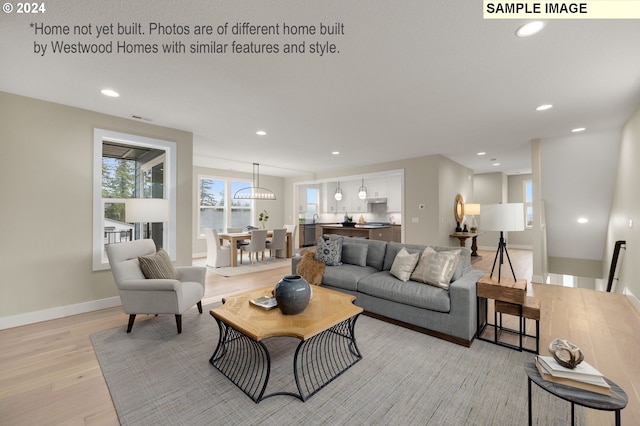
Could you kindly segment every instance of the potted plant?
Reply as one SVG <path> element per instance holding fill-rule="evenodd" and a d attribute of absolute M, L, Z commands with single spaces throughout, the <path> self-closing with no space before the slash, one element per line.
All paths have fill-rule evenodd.
<path fill-rule="evenodd" d="M 259 213 L 258 220 L 261 224 L 262 229 L 265 229 L 266 227 L 266 222 L 268 221 L 269 217 L 269 215 L 267 211 L 265 210 L 262 211 L 264 212 Z"/>

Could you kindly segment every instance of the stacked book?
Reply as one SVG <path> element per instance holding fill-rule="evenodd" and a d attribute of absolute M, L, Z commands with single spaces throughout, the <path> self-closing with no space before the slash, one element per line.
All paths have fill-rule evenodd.
<path fill-rule="evenodd" d="M 571 369 L 561 366 L 552 356 L 536 356 L 535 360 L 535 364 L 540 374 L 544 380 L 606 395 L 611 395 L 611 390 L 609 384 L 605 381 L 604 376 L 596 369 L 585 361 L 582 361 L 575 369 Z"/>

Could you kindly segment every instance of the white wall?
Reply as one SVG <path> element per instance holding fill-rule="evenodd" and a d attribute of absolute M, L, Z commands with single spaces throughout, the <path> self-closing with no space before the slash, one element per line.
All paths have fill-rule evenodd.
<path fill-rule="evenodd" d="M 640 292 L 640 241 L 640 199 L 638 187 L 640 183 L 640 108 L 638 108 L 626 124 L 622 133 L 617 172 L 615 179 L 615 189 L 608 226 L 602 276 L 607 278 L 615 241 L 624 239 L 627 243 L 621 259 L 619 279 L 615 292 L 635 295 L 633 300 L 637 303 Z M 631 228 L 629 221 L 633 221 Z"/>
<path fill-rule="evenodd" d="M 94 127 L 176 142 L 178 152 L 177 189 L 177 265 L 191 264 L 192 172 L 192 134 L 66 106 L 0 92 L 0 139 L 3 150 L 0 160 L 0 199 L 2 203 L 0 227 L 0 328 L 104 307 L 95 301 L 105 300 L 112 304 L 117 302 L 117 291 L 109 270 L 92 272 L 92 231 L 93 131 Z"/>

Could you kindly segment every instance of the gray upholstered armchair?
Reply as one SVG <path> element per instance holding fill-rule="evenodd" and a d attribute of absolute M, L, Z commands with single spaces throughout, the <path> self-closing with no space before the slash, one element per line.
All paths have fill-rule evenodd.
<path fill-rule="evenodd" d="M 146 239 L 106 245 L 106 250 L 114 279 L 119 292 L 124 312 L 130 315 L 126 333 L 130 333 L 137 314 L 175 314 L 178 334 L 182 331 L 181 314 L 196 303 L 201 314 L 202 308 L 201 300 L 204 294 L 206 268 L 186 266 L 174 268 L 168 256 L 164 255 L 164 264 L 159 265 L 166 268 L 159 275 L 170 276 L 174 278 L 146 278 L 145 273 L 150 274 L 147 267 L 143 273 L 139 260 L 140 256 L 156 261 L 154 255 L 164 254 L 163 250 L 156 253 L 155 243 L 150 239 Z"/>

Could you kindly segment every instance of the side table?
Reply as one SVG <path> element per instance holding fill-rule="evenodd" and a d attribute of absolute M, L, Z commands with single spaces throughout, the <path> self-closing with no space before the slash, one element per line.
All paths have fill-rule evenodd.
<path fill-rule="evenodd" d="M 534 361 L 530 361 L 525 364 L 524 368 L 528 378 L 528 425 L 532 426 L 532 382 L 536 383 L 539 387 L 552 394 L 571 403 L 571 424 L 574 425 L 575 419 L 575 404 L 585 407 L 600 410 L 615 412 L 615 422 L 616 426 L 620 426 L 621 422 L 621 410 L 627 406 L 628 398 L 623 389 L 613 382 L 605 377 L 605 379 L 611 387 L 611 395 L 605 395 L 557 383 L 544 380 L 535 366 Z"/>
<path fill-rule="evenodd" d="M 476 284 L 477 302 L 477 330 L 476 339 L 486 341 L 521 351 L 525 351 L 537 353 L 539 349 L 539 334 L 540 304 L 533 298 L 526 296 L 527 281 L 523 279 L 513 279 L 504 275 L 500 281 L 486 273 Z M 502 326 L 502 313 L 518 316 L 519 330 L 510 329 Z M 499 341 L 499 334 L 503 331 L 518 334 L 519 342 L 518 346 Z M 494 324 L 487 323 L 487 299 L 494 299 Z M 535 320 L 536 332 L 535 336 L 526 335 L 526 318 Z M 523 347 L 523 336 L 535 337 L 535 350 Z M 494 328 L 494 339 L 490 340 L 481 336 L 488 325 Z M 500 313 L 500 322 L 498 325 L 498 313 Z"/>

